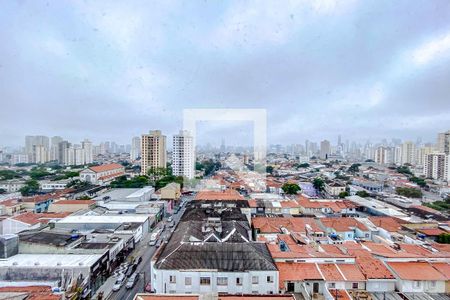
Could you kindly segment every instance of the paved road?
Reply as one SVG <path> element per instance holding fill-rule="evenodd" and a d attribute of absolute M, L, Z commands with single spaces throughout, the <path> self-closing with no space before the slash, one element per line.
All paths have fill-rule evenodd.
<path fill-rule="evenodd" d="M 139 275 L 139 279 L 135 285 L 132 289 L 126 289 L 125 283 L 119 291 L 112 293 L 109 299 L 118 300 L 129 300 L 133 299 L 136 293 L 140 293 L 144 292 L 145 284 L 151 280 L 150 269 L 150 262 L 152 257 L 156 250 L 156 246 L 149 246 L 148 244 L 151 234 L 149 233 L 146 238 L 140 242 L 134 252 L 129 255 L 136 257 L 142 257 L 142 261 L 137 268 L 136 271 Z M 157 228 L 160 228 L 162 224 L 166 224 L 166 229 L 160 234 L 160 238 L 164 240 L 168 240 L 170 238 L 171 232 L 170 233 L 171 228 L 167 226 L 167 217 L 158 224 Z M 173 219 L 177 225 L 179 221 L 184 212 L 185 208 L 184 206 L 178 213 L 173 215 Z M 193 197 L 183 197 L 186 201 L 190 201 Z M 145 282 L 143 281 L 145 276 Z"/>

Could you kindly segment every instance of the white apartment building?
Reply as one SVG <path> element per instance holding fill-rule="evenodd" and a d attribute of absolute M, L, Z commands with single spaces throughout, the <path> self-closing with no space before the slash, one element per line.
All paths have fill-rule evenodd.
<path fill-rule="evenodd" d="M 172 163 L 173 175 L 178 176 L 183 176 L 189 179 L 194 178 L 195 174 L 195 164 L 194 141 L 192 135 L 186 131 L 180 131 L 179 134 L 173 136 L 173 142 Z"/>
<path fill-rule="evenodd" d="M 383 146 L 380 146 L 379 148 L 378 146 L 375 152 L 375 159 L 374 157 L 375 162 L 382 165 L 386 165 L 392 163 L 393 161 L 393 153 L 392 148 Z"/>
<path fill-rule="evenodd" d="M 406 163 L 408 163 L 414 165 L 416 164 L 416 148 L 414 143 L 410 141 L 406 141 L 408 142 L 404 142 L 401 146 L 401 163 L 402 165 Z"/>
<path fill-rule="evenodd" d="M 49 161 L 50 156 L 47 148 L 43 145 L 33 145 L 32 156 L 32 162 L 37 163 L 45 163 Z"/>
<path fill-rule="evenodd" d="M 160 130 L 149 131 L 149 134 L 143 134 L 141 138 L 141 174 L 145 175 L 150 168 L 166 168 L 167 166 L 166 140 L 166 136 L 162 134 Z"/>
<path fill-rule="evenodd" d="M 141 154 L 141 138 L 139 137 L 133 137 L 131 143 L 130 158 L 132 161 L 137 159 Z"/>
<path fill-rule="evenodd" d="M 53 161 L 58 160 L 59 147 L 59 143 L 63 141 L 63 138 L 59 136 L 54 136 L 51 138 L 50 153 L 50 160 Z"/>
<path fill-rule="evenodd" d="M 424 175 L 428 178 L 439 180 L 449 180 L 449 156 L 443 153 L 433 153 L 425 155 L 424 170 Z"/>
<path fill-rule="evenodd" d="M 81 142 L 83 143 L 81 144 L 84 154 L 84 164 L 89 164 L 93 163 L 93 147 L 92 142 L 91 142 L 87 139 Z"/>
<path fill-rule="evenodd" d="M 440 153 L 444 153 L 448 155 L 450 155 L 450 130 L 447 131 L 441 134 L 440 132 L 438 135 L 437 144 L 438 152 Z"/>

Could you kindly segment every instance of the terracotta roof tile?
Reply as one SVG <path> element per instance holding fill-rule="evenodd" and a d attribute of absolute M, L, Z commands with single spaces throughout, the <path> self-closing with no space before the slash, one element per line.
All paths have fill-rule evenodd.
<path fill-rule="evenodd" d="M 279 271 L 279 280 L 280 288 L 284 288 L 284 281 L 294 281 L 315 280 L 323 280 L 323 279 L 318 269 L 316 264 L 312 263 L 293 263 L 278 262 L 276 265 Z"/>
<path fill-rule="evenodd" d="M 96 173 L 105 172 L 105 171 L 109 171 L 121 168 L 121 169 L 125 168 L 121 165 L 116 163 L 112 163 L 110 164 L 106 164 L 98 166 L 89 167 L 89 169 Z"/>
<path fill-rule="evenodd" d="M 399 278 L 403 280 L 438 281 L 442 280 L 442 281 L 446 280 L 446 276 L 445 276 L 439 271 L 430 264 L 426 262 L 388 262 L 389 267 L 396 273 Z"/>
<path fill-rule="evenodd" d="M 244 200 L 244 197 L 241 195 L 235 190 L 227 189 L 229 190 L 221 191 L 199 191 L 196 196 L 195 200 L 229 200 L 233 201 L 238 200 Z"/>

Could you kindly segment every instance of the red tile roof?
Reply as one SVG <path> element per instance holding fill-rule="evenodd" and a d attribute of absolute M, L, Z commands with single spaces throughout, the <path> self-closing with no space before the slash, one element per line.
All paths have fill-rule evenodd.
<path fill-rule="evenodd" d="M 395 272 L 400 279 L 405 280 L 433 281 L 442 281 L 446 280 L 446 276 L 439 271 L 430 264 L 426 262 L 387 262 L 388 266 Z"/>
<path fill-rule="evenodd" d="M 284 288 L 285 281 L 294 281 L 315 280 L 323 280 L 323 279 L 318 269 L 316 264 L 312 263 L 295 263 L 277 262 L 276 265 L 279 271 L 279 280 L 280 288 Z"/>
<path fill-rule="evenodd" d="M 432 266 L 442 274 L 446 277 L 446 280 L 450 280 L 450 264 L 448 263 L 431 263 Z"/>
<path fill-rule="evenodd" d="M 353 218 L 321 218 L 320 220 L 323 225 L 328 228 L 332 228 L 338 232 L 343 232 L 352 231 L 353 228 L 358 228 L 363 231 L 368 231 L 368 228 L 362 223 Z"/>
<path fill-rule="evenodd" d="M 356 261 L 358 266 L 364 275 L 366 279 L 395 279 L 391 271 L 379 260 L 372 257 L 368 252 L 360 250 L 359 253 L 363 255 L 356 256 Z"/>
<path fill-rule="evenodd" d="M 346 281 L 365 281 L 365 277 L 363 273 L 361 271 L 356 264 L 336 264 L 337 267 L 345 277 Z"/>
<path fill-rule="evenodd" d="M 368 217 L 369 220 L 376 226 L 384 229 L 389 232 L 396 232 L 401 229 L 401 225 L 395 218 L 389 217 Z"/>
<path fill-rule="evenodd" d="M 352 296 L 351 298 L 349 294 L 348 294 L 346 290 L 338 289 L 329 289 L 330 294 L 333 296 L 333 299 L 340 300 L 352 300 Z"/>
<path fill-rule="evenodd" d="M 60 300 L 62 296 L 60 295 L 56 295 L 52 294 L 51 287 L 47 286 L 19 286 L 17 287 L 0 287 L 0 293 L 27 293 L 28 295 L 29 296 L 25 299 L 32 300 Z"/>
<path fill-rule="evenodd" d="M 256 217 L 252 219 L 252 224 L 253 228 L 258 229 L 262 233 L 284 233 L 280 228 L 285 228 L 292 232 L 306 233 L 307 224 L 313 232 L 324 232 L 317 224 L 315 219 L 311 218 L 306 218 L 288 217 L 284 218 L 280 217 L 271 218 L 265 217 Z"/>
<path fill-rule="evenodd" d="M 326 281 L 343 281 L 345 280 L 337 268 L 335 264 L 318 264 L 318 266 L 323 276 Z"/>
<path fill-rule="evenodd" d="M 50 220 L 61 219 L 71 214 L 71 213 L 67 212 L 59 213 L 39 213 L 28 212 L 21 214 L 12 217 L 10 218 L 30 225 L 43 224 L 47 224 Z"/>
<path fill-rule="evenodd" d="M 234 200 L 244 200 L 244 197 L 241 195 L 236 190 L 226 189 L 228 190 L 220 191 L 199 191 L 196 195 L 195 200 L 218 200 L 220 201 L 225 200 L 229 200 L 233 201 Z"/>
<path fill-rule="evenodd" d="M 104 164 L 102 165 L 89 167 L 89 169 L 96 173 L 97 173 L 114 170 L 117 169 L 121 169 L 125 168 L 121 165 L 116 163 L 112 163 L 110 164 Z"/>
<path fill-rule="evenodd" d="M 52 204 L 70 205 L 74 204 L 75 205 L 89 205 L 94 204 L 97 202 L 94 200 L 59 200 L 55 202 Z"/>

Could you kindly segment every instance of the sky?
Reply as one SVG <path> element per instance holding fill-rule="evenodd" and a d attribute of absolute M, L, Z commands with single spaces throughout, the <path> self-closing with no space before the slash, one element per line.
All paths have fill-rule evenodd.
<path fill-rule="evenodd" d="M 132 137 L 154 129 L 161 129 L 170 136 L 182 128 L 183 109 L 202 108 L 266 109 L 268 142 L 286 144 L 302 143 L 306 139 L 318 141 L 326 138 L 334 141 L 340 133 L 344 140 L 378 140 L 384 138 L 421 139 L 435 142 L 437 133 L 450 129 L 450 0 L 360 1 L 351 0 L 285 1 L 57 1 L 0 1 L 0 145 L 23 145 L 25 134 L 59 135 L 76 142 L 88 137 L 95 142 L 111 140 L 129 144 Z M 209 122 L 199 130 L 203 142 L 218 143 L 224 138 L 231 144 L 246 144 L 253 128 L 246 122 Z"/>

